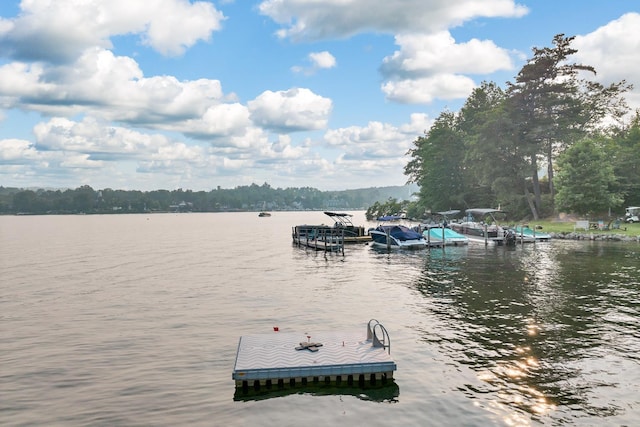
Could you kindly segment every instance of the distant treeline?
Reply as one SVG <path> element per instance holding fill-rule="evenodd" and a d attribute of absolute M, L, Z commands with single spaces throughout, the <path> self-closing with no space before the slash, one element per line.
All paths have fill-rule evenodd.
<path fill-rule="evenodd" d="M 409 199 L 417 190 L 417 186 L 396 186 L 337 191 L 321 191 L 310 187 L 296 188 L 272 188 L 268 183 L 261 185 L 240 186 L 233 189 L 218 188 L 210 191 L 172 190 L 139 191 L 133 190 L 95 189 L 87 185 L 72 189 L 28 189 L 0 187 L 0 214 L 101 214 L 171 212 L 204 212 L 280 210 L 363 210 L 375 203 L 390 199 Z"/>

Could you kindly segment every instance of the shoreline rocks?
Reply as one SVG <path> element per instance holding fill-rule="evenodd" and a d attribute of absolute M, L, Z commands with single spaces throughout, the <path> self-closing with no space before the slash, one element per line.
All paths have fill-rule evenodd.
<path fill-rule="evenodd" d="M 553 239 L 568 240 L 579 240 L 602 241 L 636 242 L 640 242 L 640 236 L 631 236 L 619 234 L 611 233 L 580 233 L 574 232 L 556 233 L 550 232 L 552 233 L 548 233 Z"/>

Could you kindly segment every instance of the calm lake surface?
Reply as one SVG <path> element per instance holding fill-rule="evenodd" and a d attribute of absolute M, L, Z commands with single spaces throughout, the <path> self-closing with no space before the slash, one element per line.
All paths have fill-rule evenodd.
<path fill-rule="evenodd" d="M 366 245 L 348 246 L 344 256 L 315 253 L 291 245 L 291 226 L 331 222 L 322 212 L 274 212 L 271 218 L 259 218 L 257 213 L 175 214 L 82 216 L 0 216 L 0 425 L 15 426 L 297 426 L 301 425 L 368 426 L 533 426 L 538 425 L 633 426 L 640 420 L 640 247 L 638 243 L 556 241 L 513 248 L 475 246 L 389 254 Z M 391 334 L 391 354 L 398 366 L 394 383 L 380 389 L 314 388 L 246 396 L 237 394 L 231 376 L 240 335 L 279 331 L 309 333 L 339 329 L 364 331 L 370 318 L 378 319 Z M 354 223 L 367 225 L 363 212 L 354 212 Z"/>

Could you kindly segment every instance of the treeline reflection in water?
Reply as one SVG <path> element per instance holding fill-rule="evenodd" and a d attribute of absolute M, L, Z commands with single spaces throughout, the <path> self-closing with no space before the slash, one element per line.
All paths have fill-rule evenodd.
<path fill-rule="evenodd" d="M 413 286 L 430 302 L 424 308 L 437 318 L 438 325 L 422 330 L 422 340 L 438 346 L 441 352 L 475 371 L 483 386 L 469 385 L 464 392 L 471 398 L 488 394 L 488 401 L 497 406 L 509 406 L 517 410 L 509 422 L 517 424 L 527 418 L 522 412 L 544 419 L 548 416 L 562 423 L 573 423 L 582 418 L 596 417 L 606 424 L 606 417 L 617 416 L 632 423 L 638 413 L 640 374 L 638 363 L 640 348 L 640 258 L 638 246 L 602 245 L 579 242 L 555 242 L 553 246 L 523 248 L 524 254 L 516 249 L 501 250 L 456 248 L 442 252 L 432 251 L 423 271 Z M 636 411 L 625 415 L 631 408 Z"/>

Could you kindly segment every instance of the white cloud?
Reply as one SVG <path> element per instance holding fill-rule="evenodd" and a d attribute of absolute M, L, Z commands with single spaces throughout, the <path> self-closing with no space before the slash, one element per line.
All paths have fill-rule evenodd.
<path fill-rule="evenodd" d="M 598 74 L 589 76 L 590 79 L 594 79 L 605 85 L 625 80 L 634 85 L 634 90 L 624 95 L 632 109 L 640 109 L 640 75 L 634 70 L 640 70 L 640 13 L 627 13 L 618 19 L 610 22 L 591 33 L 585 35 L 577 36 L 572 45 L 579 51 L 571 58 L 577 62 L 593 66 Z"/>
<path fill-rule="evenodd" d="M 312 2 L 296 0 L 265 0 L 258 6 L 261 12 L 283 26 L 278 33 L 281 37 L 312 40 L 346 37 L 365 32 L 379 32 L 393 34 L 401 50 L 384 59 L 381 70 L 387 81 L 381 88 L 389 100 L 401 103 L 430 103 L 437 99 L 454 99 L 467 97 L 476 84 L 464 74 L 489 74 L 499 70 L 508 70 L 514 67 L 509 52 L 496 46 L 492 41 L 474 39 L 461 43 L 456 43 L 447 30 L 479 17 L 519 17 L 528 13 L 528 9 L 510 0 L 466 0 L 455 2 L 447 0 L 409 0 L 401 2 L 382 0 L 331 0 L 324 2 Z M 293 72 L 313 73 L 313 69 L 295 66 Z"/>
<path fill-rule="evenodd" d="M 467 97 L 475 86 L 474 80 L 464 74 L 487 74 L 500 70 L 512 69 L 514 66 L 507 51 L 498 47 L 491 41 L 482 41 L 475 39 L 457 45 L 447 30 L 432 34 L 408 34 L 396 36 L 396 42 L 401 48 L 392 55 L 384 58 L 381 72 L 390 79 L 382 85 L 382 90 L 388 99 L 400 103 L 430 103 L 437 99 L 455 99 Z"/>
<path fill-rule="evenodd" d="M 4 165 L 16 163 L 18 164 L 23 163 L 25 159 L 32 160 L 39 158 L 38 152 L 32 143 L 29 141 L 17 139 L 6 139 L 4 140 L 0 140 L 0 165 Z"/>
<path fill-rule="evenodd" d="M 104 159 L 116 160 L 125 158 L 132 159 L 154 156 L 172 143 L 169 139 L 161 135 L 145 134 L 121 127 L 110 126 L 91 117 L 87 117 L 79 123 L 65 118 L 55 117 L 46 122 L 38 123 L 33 129 L 37 148 L 43 150 L 85 154 Z"/>
<path fill-rule="evenodd" d="M 98 48 L 87 49 L 79 59 L 70 65 L 46 66 L 37 63 L 32 65 L 16 62 L 0 66 L 0 103 L 6 108 L 22 108 L 52 115 L 70 116 L 81 113 L 88 114 L 108 120 L 127 122 L 136 125 L 160 129 L 186 130 L 169 123 L 200 119 L 212 108 L 227 101 L 219 81 L 206 79 L 180 81 L 172 76 L 156 76 L 145 78 L 137 63 L 129 57 L 115 56 L 112 52 Z"/>
<path fill-rule="evenodd" d="M 390 81 L 383 84 L 381 88 L 387 99 L 400 103 L 407 104 L 428 104 L 432 102 L 437 98 L 442 99 L 460 99 L 468 97 L 477 84 L 470 78 L 462 75 L 446 74 L 438 74 L 432 77 L 409 80 Z"/>
<path fill-rule="evenodd" d="M 291 68 L 293 72 L 298 73 L 302 73 L 308 75 L 312 75 L 320 69 L 326 69 L 333 68 L 337 65 L 337 61 L 333 55 L 327 51 L 321 52 L 313 52 L 308 55 L 308 61 L 312 64 L 309 66 L 294 66 Z"/>
<path fill-rule="evenodd" d="M 416 127 L 426 124 L 426 115 L 413 115 L 411 124 L 400 127 L 385 123 L 377 122 L 371 122 L 365 127 L 352 126 L 345 128 L 330 130 L 325 133 L 324 140 L 329 146 L 340 149 L 343 153 L 342 158 L 356 161 L 365 160 L 381 160 L 385 162 L 401 163 L 405 161 L 405 155 L 414 139 L 422 133 L 423 129 L 416 133 Z"/>
<path fill-rule="evenodd" d="M 332 54 L 327 51 L 319 52 L 310 53 L 309 57 L 315 67 L 325 69 L 332 68 L 336 66 L 336 59 Z"/>
<path fill-rule="evenodd" d="M 261 128 L 247 127 L 244 134 L 231 136 L 220 140 L 220 144 L 194 144 L 171 139 L 161 134 L 146 133 L 111 125 L 91 117 L 78 121 L 57 117 L 34 126 L 34 142 L 16 139 L 0 140 L 0 173 L 6 178 L 23 180 L 30 176 L 60 185 L 76 186 L 83 182 L 98 188 L 125 188 L 140 189 L 177 188 L 188 182 L 191 189 L 199 182 L 203 189 L 212 186 L 211 179 L 214 175 L 218 183 L 228 182 L 230 187 L 262 181 L 272 182 L 276 176 L 278 185 L 299 186 L 310 180 L 319 188 L 353 188 L 370 186 L 381 173 L 390 186 L 404 184 L 402 171 L 406 160 L 405 154 L 414 139 L 428 126 L 429 120 L 425 114 L 413 114 L 409 123 L 398 126 L 373 121 L 365 127 L 351 127 L 327 131 L 323 140 L 295 143 L 289 135 L 278 135 L 275 140 Z M 320 156 L 320 151 L 328 151 L 325 155 Z"/>
<path fill-rule="evenodd" d="M 307 39 L 342 38 L 365 32 L 379 32 L 395 34 L 417 32 L 429 33 L 449 28 L 479 17 L 520 17 L 527 13 L 527 9 L 511 0 L 462 0 L 453 2 L 449 0 L 407 0 L 403 1 L 375 0 L 328 0 L 320 2 L 313 2 L 298 0 L 265 0 L 259 6 L 259 11 L 284 27 L 276 33 L 281 37 L 290 37 L 294 39 Z"/>
<path fill-rule="evenodd" d="M 507 51 L 498 47 L 490 40 L 481 41 L 476 39 L 457 44 L 448 31 L 443 31 L 433 34 L 408 34 L 396 36 L 396 44 L 400 46 L 400 50 L 384 59 L 382 69 L 384 74 L 388 75 L 413 76 L 417 77 L 432 76 L 437 74 L 456 73 L 486 74 L 501 70 L 513 69 L 514 65 Z"/>
<path fill-rule="evenodd" d="M 202 117 L 185 121 L 184 122 L 168 123 L 162 127 L 168 130 L 178 131 L 184 134 L 200 139 L 221 138 L 212 142 L 216 144 L 226 144 L 225 139 L 219 137 L 236 136 L 244 136 L 251 125 L 250 115 L 247 107 L 238 103 L 220 104 L 209 107 Z"/>
<path fill-rule="evenodd" d="M 147 0 L 143 1 L 119 0 L 90 0 L 86 1 L 64 0 L 31 0 L 21 2 L 22 13 L 14 20 L 4 20 L 0 22 L 0 53 L 22 60 L 50 61 L 56 63 L 72 61 L 85 50 L 92 47 L 111 48 L 111 37 L 116 35 L 139 34 L 143 44 L 147 45 L 164 55 L 180 55 L 187 48 L 202 40 L 209 40 L 212 32 L 220 29 L 224 17 L 210 2 L 198 1 L 192 3 L 182 0 Z"/>
<path fill-rule="evenodd" d="M 327 98 L 320 96 L 305 88 L 295 88 L 284 91 L 265 91 L 255 99 L 248 102 L 248 107 L 251 113 L 251 118 L 256 125 L 275 130 L 285 132 L 322 129 L 326 126 L 332 107 L 332 101 Z"/>

